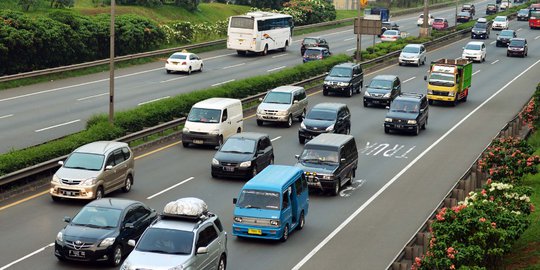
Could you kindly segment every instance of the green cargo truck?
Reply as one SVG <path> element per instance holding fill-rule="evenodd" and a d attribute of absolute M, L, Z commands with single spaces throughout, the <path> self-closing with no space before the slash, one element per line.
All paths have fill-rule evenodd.
<path fill-rule="evenodd" d="M 428 101 L 430 105 L 435 101 L 449 102 L 454 106 L 461 101 L 465 102 L 468 96 L 472 78 L 472 62 L 465 59 L 440 59 L 430 64 L 429 77 L 427 75 L 424 79 L 428 81 L 427 91 L 428 89 Z"/>

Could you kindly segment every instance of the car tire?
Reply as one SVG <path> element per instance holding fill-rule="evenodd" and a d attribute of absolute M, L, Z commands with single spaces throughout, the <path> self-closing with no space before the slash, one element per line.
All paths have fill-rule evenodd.
<path fill-rule="evenodd" d="M 51 198 L 54 202 L 58 202 L 61 201 L 62 198 L 60 197 L 55 196 L 51 196 Z"/>
<path fill-rule="evenodd" d="M 264 122 L 263 120 L 256 120 L 258 126 L 263 126 Z"/>
<path fill-rule="evenodd" d="M 59 261 L 64 262 L 67 260 L 62 256 L 55 256 Z"/>
<path fill-rule="evenodd" d="M 400 66 L 404 65 L 400 62 L 398 62 L 398 65 Z"/>
<path fill-rule="evenodd" d="M 184 141 L 182 143 L 183 147 L 187 148 L 188 146 L 189 148 L 189 143 Z"/>
<path fill-rule="evenodd" d="M 305 108 L 302 113 L 302 114 L 299 115 L 298 119 L 299 121 L 303 121 L 303 119 L 305 119 L 306 112 Z"/>
<path fill-rule="evenodd" d="M 389 134 L 390 133 L 390 129 L 386 127 L 384 127 L 384 130 L 385 134 Z"/>
<path fill-rule="evenodd" d="M 353 91 L 352 86 L 351 86 L 348 91 L 347 94 L 348 97 L 352 97 L 353 95 Z"/>
<path fill-rule="evenodd" d="M 211 172 L 211 177 L 213 178 L 217 178 L 217 175 L 215 173 Z"/>
<path fill-rule="evenodd" d="M 416 127 L 414 133 L 415 136 L 418 136 L 420 132 L 420 125 L 416 125 Z"/>
<path fill-rule="evenodd" d="M 327 90 L 323 90 L 323 96 L 328 96 L 328 91 Z"/>
<path fill-rule="evenodd" d="M 191 65 L 188 69 L 187 74 L 187 75 L 191 75 L 192 71 Z"/>
<path fill-rule="evenodd" d="M 362 85 L 363 84 L 359 84 L 356 90 L 356 93 L 359 94 L 361 93 Z"/>
<path fill-rule="evenodd" d="M 132 175 L 128 175 L 126 178 L 124 186 L 122 189 L 122 190 L 124 193 L 128 193 L 131 189 L 133 184 L 133 179 Z"/>
<path fill-rule="evenodd" d="M 219 261 L 217 270 L 226 270 L 226 256 L 223 254 L 222 254 Z"/>
<path fill-rule="evenodd" d="M 425 130 L 428 123 L 428 118 L 426 118 L 426 119 L 423 125 L 422 124 L 422 129 Z"/>
<path fill-rule="evenodd" d="M 305 220 L 304 211 L 302 211 L 300 215 L 299 223 L 297 228 L 298 230 L 302 230 L 305 225 Z"/>
<path fill-rule="evenodd" d="M 432 100 L 428 100 L 428 104 L 431 105 L 433 105 L 434 101 Z"/>
<path fill-rule="evenodd" d="M 341 181 L 339 178 L 335 183 L 332 190 L 331 191 L 331 195 L 333 196 L 337 196 L 339 193 L 341 185 Z"/>
<path fill-rule="evenodd" d="M 290 114 L 287 120 L 286 125 L 289 129 L 292 125 L 293 123 L 293 116 L 291 115 Z"/>
<path fill-rule="evenodd" d="M 345 130 L 345 133 L 343 134 L 348 135 L 350 134 L 350 127 L 347 127 Z"/>
<path fill-rule="evenodd" d="M 284 231 L 282 237 L 280 239 L 281 242 L 286 242 L 288 240 L 289 236 L 289 225 L 287 224 L 284 229 Z"/>
<path fill-rule="evenodd" d="M 169 74 L 173 71 L 170 70 L 166 70 L 166 73 Z"/>
<path fill-rule="evenodd" d="M 219 135 L 218 140 L 218 146 L 219 146 L 223 145 L 224 139 L 223 141 L 223 136 L 221 135 Z"/>
<path fill-rule="evenodd" d="M 254 165 L 251 172 L 251 177 L 249 178 L 251 178 L 255 177 L 258 173 L 258 171 L 256 165 Z"/>
<path fill-rule="evenodd" d="M 510 53 L 508 51 L 506 55 L 508 56 L 506 57 L 510 57 Z"/>
<path fill-rule="evenodd" d="M 369 103 L 368 105 L 368 102 L 364 101 L 363 104 L 364 107 L 368 107 Z"/>
<path fill-rule="evenodd" d="M 299 137 L 299 143 L 301 144 L 305 144 L 306 139 L 303 137 Z"/>
<path fill-rule="evenodd" d="M 114 267 L 118 266 L 122 262 L 123 256 L 122 248 L 120 245 L 116 245 L 113 250 L 113 253 L 109 260 L 109 265 Z"/>
<path fill-rule="evenodd" d="M 96 191 L 96 194 L 94 199 L 96 200 L 100 199 L 104 197 L 104 194 L 103 187 L 99 186 Z"/>
<path fill-rule="evenodd" d="M 201 64 L 199 71 L 199 72 L 203 72 L 203 64 Z"/>

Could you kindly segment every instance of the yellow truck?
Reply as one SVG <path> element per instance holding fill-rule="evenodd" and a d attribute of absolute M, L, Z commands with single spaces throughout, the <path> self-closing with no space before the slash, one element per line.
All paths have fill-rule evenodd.
<path fill-rule="evenodd" d="M 430 64 L 429 76 L 425 76 L 424 79 L 428 82 L 427 91 L 427 96 L 430 106 L 435 101 L 449 102 L 454 106 L 458 104 L 461 101 L 465 102 L 467 99 L 472 78 L 472 62 L 465 59 L 440 59 Z"/>

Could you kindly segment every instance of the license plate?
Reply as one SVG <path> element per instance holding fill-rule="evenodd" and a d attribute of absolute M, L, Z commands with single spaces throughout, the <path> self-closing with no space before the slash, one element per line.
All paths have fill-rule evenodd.
<path fill-rule="evenodd" d="M 85 253 L 84 251 L 70 250 L 69 251 L 69 256 L 74 257 L 83 258 L 85 257 Z"/>
<path fill-rule="evenodd" d="M 402 128 L 403 126 L 398 124 L 394 126 L 397 128 Z"/>
<path fill-rule="evenodd" d="M 196 144 L 203 144 L 203 140 L 193 140 L 193 143 Z"/>
<path fill-rule="evenodd" d="M 238 39 L 239 43 L 240 42 L 246 41 L 243 39 Z"/>
<path fill-rule="evenodd" d="M 76 192 L 74 191 L 64 191 L 66 190 L 62 191 L 63 195 L 68 196 L 75 196 L 76 194 Z"/>
<path fill-rule="evenodd" d="M 259 229 L 248 229 L 248 234 L 251 234 L 262 235 L 262 231 Z"/>
<path fill-rule="evenodd" d="M 379 100 L 373 100 L 372 103 L 377 104 L 381 103 L 380 102 Z"/>
<path fill-rule="evenodd" d="M 224 171 L 233 172 L 235 168 L 230 166 L 224 166 L 223 169 Z"/>

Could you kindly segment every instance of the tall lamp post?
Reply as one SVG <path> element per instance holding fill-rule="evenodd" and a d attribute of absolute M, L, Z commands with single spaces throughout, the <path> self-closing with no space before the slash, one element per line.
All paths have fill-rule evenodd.
<path fill-rule="evenodd" d="M 115 62 L 114 64 L 115 50 L 115 0 L 111 0 L 111 11 L 110 34 L 110 68 L 109 91 L 109 123 L 114 125 L 114 70 Z"/>
<path fill-rule="evenodd" d="M 357 24 L 358 22 L 357 29 L 357 41 L 356 58 L 355 56 L 356 63 L 358 63 L 362 60 L 361 53 L 361 24 L 363 9 L 364 5 L 367 4 L 367 0 L 357 0 L 357 7 L 358 15 Z"/>
<path fill-rule="evenodd" d="M 423 23 L 420 29 L 420 37 L 428 37 L 429 35 L 429 19 L 428 0 L 424 0 L 423 22 Z"/>

